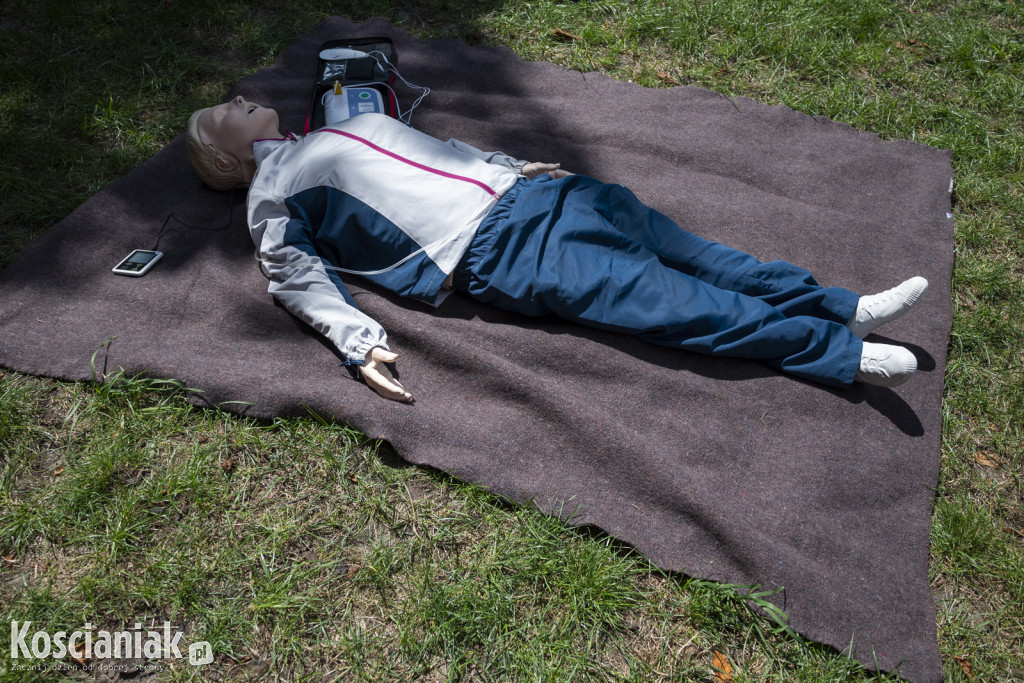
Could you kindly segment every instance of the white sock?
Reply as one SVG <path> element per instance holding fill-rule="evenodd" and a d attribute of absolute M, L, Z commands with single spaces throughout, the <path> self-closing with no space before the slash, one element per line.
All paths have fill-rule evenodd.
<path fill-rule="evenodd" d="M 928 281 L 922 277 L 914 277 L 891 289 L 874 295 L 862 296 L 859 300 L 855 314 L 847 325 L 856 336 L 863 338 L 878 327 L 897 319 L 906 313 L 918 300 L 928 288 Z"/>
<path fill-rule="evenodd" d="M 917 360 L 913 353 L 901 346 L 864 342 L 859 368 L 854 380 L 873 385 L 891 387 L 900 385 L 909 380 L 917 370 Z"/>

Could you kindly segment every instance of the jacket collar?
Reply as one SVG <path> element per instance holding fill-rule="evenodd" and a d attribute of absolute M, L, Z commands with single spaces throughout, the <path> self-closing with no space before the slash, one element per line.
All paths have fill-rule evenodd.
<path fill-rule="evenodd" d="M 286 131 L 286 136 L 281 138 L 256 140 L 253 144 L 254 157 L 257 167 L 272 153 L 284 144 L 298 141 L 299 138 L 289 131 Z"/>

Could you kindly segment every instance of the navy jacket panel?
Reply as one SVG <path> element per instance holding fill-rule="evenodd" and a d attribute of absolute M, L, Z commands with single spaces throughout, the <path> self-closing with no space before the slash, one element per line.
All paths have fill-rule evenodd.
<path fill-rule="evenodd" d="M 446 275 L 418 244 L 391 221 L 361 201 L 338 189 L 327 187 L 314 187 L 286 200 L 292 219 L 287 223 L 282 244 L 296 247 L 313 256 L 318 256 L 328 271 L 358 274 L 395 293 L 434 303 Z"/>

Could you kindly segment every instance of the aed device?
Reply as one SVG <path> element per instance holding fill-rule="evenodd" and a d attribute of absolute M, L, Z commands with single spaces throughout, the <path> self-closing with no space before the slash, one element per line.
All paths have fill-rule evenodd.
<path fill-rule="evenodd" d="M 136 249 L 113 268 L 112 272 L 116 274 L 137 277 L 144 275 L 153 268 L 163 255 L 163 252 L 157 251 Z"/>
<path fill-rule="evenodd" d="M 368 113 L 384 113 L 384 103 L 379 91 L 371 87 L 344 87 L 336 81 L 333 88 L 325 92 L 323 101 L 325 125 L 336 124 L 358 115 Z"/>
<path fill-rule="evenodd" d="M 396 77 L 397 56 L 391 39 L 386 37 L 362 37 L 358 38 L 340 38 L 329 40 L 321 45 L 305 125 L 305 134 L 329 125 L 326 108 L 329 101 L 336 111 L 335 123 L 349 119 L 356 113 L 378 111 L 394 118 L 399 118 L 397 97 L 391 86 Z M 342 89 L 357 88 L 368 88 L 379 94 L 381 103 L 376 111 L 366 108 L 368 98 L 355 96 L 351 102 L 348 95 L 339 100 L 334 93 L 339 84 Z M 361 103 L 366 111 L 358 111 Z M 349 107 L 354 104 L 355 112 Z M 369 99 L 377 99 L 370 94 Z"/>

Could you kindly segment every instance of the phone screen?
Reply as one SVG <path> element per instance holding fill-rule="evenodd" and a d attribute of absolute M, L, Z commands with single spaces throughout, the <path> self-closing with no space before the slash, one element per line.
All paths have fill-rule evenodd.
<path fill-rule="evenodd" d="M 135 250 L 129 256 L 124 259 L 113 269 L 115 273 L 133 275 L 141 275 L 162 255 L 161 252 L 146 250 Z"/>

